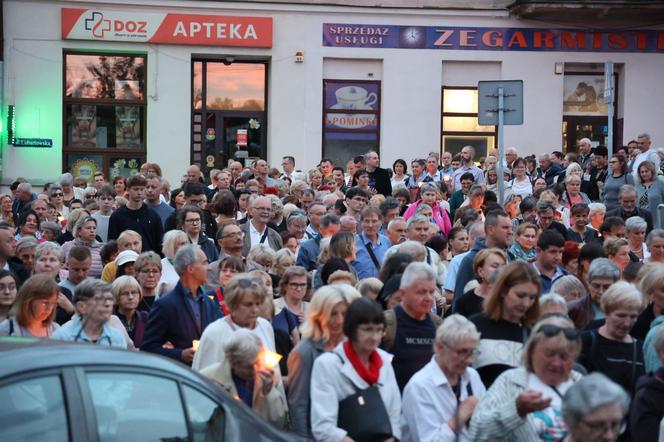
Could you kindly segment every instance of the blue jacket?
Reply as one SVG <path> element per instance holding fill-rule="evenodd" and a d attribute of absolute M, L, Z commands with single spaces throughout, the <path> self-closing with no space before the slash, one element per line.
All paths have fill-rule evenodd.
<path fill-rule="evenodd" d="M 307 240 L 301 243 L 298 253 L 296 263 L 295 265 L 298 266 L 304 267 L 307 271 L 311 271 L 317 269 L 317 260 L 320 253 L 320 236 L 315 237 L 317 238 Z"/>
<path fill-rule="evenodd" d="M 203 296 L 201 312 L 201 327 L 197 326 L 193 310 L 190 304 L 185 297 L 189 295 L 179 280 L 177 285 L 169 292 L 155 302 L 150 312 L 147 326 L 145 331 L 141 350 L 159 354 L 180 361 L 182 350 L 192 347 L 192 341 L 200 339 L 203 331 L 208 325 L 221 317 L 219 306 L 207 296 Z M 166 349 L 161 346 L 167 342 L 173 344 L 174 349 Z"/>

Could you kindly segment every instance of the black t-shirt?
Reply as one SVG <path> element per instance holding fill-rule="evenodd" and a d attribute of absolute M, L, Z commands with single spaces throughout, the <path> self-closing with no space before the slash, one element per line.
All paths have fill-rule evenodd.
<path fill-rule="evenodd" d="M 469 317 L 475 314 L 483 312 L 482 306 L 484 299 L 476 294 L 474 289 L 465 293 L 461 296 L 457 302 L 455 312 L 466 317 Z"/>
<path fill-rule="evenodd" d="M 424 320 L 416 320 L 406 314 L 401 305 L 397 305 L 394 309 L 396 320 L 396 333 L 394 343 L 391 351 L 394 355 L 392 363 L 400 390 L 403 391 L 405 386 L 412 376 L 431 360 L 436 329 L 433 321 L 428 314 Z"/>
<path fill-rule="evenodd" d="M 630 335 L 642 342 L 644 341 L 650 329 L 651 324 L 655 318 L 654 307 L 651 302 L 640 314 L 637 319 L 637 320 L 630 333 Z"/>
<path fill-rule="evenodd" d="M 487 389 L 502 372 L 520 365 L 523 347 L 529 334 L 527 327 L 504 320 L 495 321 L 486 317 L 485 313 L 480 313 L 472 316 L 468 319 L 474 323 L 481 336 L 477 349 L 477 355 L 473 363 Z"/>
<path fill-rule="evenodd" d="M 582 333 L 582 349 L 578 361 L 591 373 L 596 371 L 604 374 L 609 378 L 620 385 L 631 395 L 638 378 L 645 373 L 644 361 L 641 342 L 635 339 L 631 344 L 608 339 L 600 335 L 597 329 Z M 593 336 L 595 341 L 593 346 Z"/>
<path fill-rule="evenodd" d="M 138 312 L 139 311 L 145 311 L 149 313 L 155 301 L 156 297 L 157 296 L 145 296 L 147 297 L 142 297 L 142 298 L 137 307 Z"/>

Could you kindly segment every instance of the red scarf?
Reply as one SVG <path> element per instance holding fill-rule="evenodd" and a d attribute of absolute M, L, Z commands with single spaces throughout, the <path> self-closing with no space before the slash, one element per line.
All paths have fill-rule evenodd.
<path fill-rule="evenodd" d="M 224 297 L 222 292 L 222 288 L 216 290 L 215 294 L 219 302 L 220 308 L 224 316 L 229 316 L 230 312 L 226 305 Z"/>
<path fill-rule="evenodd" d="M 381 367 L 382 367 L 382 360 L 378 352 L 374 350 L 369 357 L 369 369 L 361 362 L 350 341 L 344 341 L 343 348 L 345 353 L 355 370 L 362 379 L 370 385 L 374 384 L 378 381 Z"/>

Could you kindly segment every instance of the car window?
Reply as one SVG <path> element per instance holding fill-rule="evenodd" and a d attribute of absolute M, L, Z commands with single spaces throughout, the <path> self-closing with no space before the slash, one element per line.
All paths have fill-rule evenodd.
<path fill-rule="evenodd" d="M 61 383 L 59 376 L 53 375 L 23 380 L 0 387 L 0 440 L 18 442 L 64 441 L 68 440 L 68 425 Z"/>
<path fill-rule="evenodd" d="M 224 425 L 225 417 L 223 407 L 202 393 L 187 386 L 184 386 L 184 394 L 186 407 L 193 432 L 193 438 L 194 442 L 220 441 L 224 441 Z"/>
<path fill-rule="evenodd" d="M 94 407 L 100 441 L 114 442 L 128 440 L 155 441 L 187 439 L 188 435 L 182 403 L 176 382 L 171 380 L 149 375 L 130 373 L 109 373 L 93 372 L 86 375 Z"/>

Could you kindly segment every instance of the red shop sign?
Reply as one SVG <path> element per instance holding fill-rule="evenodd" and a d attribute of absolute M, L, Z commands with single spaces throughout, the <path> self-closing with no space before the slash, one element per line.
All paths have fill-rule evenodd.
<path fill-rule="evenodd" d="M 266 17 L 228 16 L 126 11 L 61 8 L 62 39 L 133 42 L 140 43 L 155 43 L 185 45 L 203 45 L 272 48 L 272 18 Z"/>

